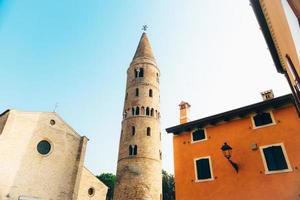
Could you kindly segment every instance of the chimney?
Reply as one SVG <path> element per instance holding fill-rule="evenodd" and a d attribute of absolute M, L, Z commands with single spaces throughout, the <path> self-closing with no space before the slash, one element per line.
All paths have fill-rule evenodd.
<path fill-rule="evenodd" d="M 273 91 L 271 90 L 266 90 L 268 91 L 261 92 L 262 97 L 264 101 L 271 99 L 275 98 L 274 97 Z"/>
<path fill-rule="evenodd" d="M 189 111 L 190 107 L 191 107 L 189 103 L 183 101 L 179 104 L 180 110 L 180 124 L 182 124 L 186 123 L 190 121 L 189 116 Z"/>

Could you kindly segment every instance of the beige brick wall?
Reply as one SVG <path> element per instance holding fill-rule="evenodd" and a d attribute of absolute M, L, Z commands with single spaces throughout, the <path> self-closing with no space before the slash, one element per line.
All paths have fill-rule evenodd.
<path fill-rule="evenodd" d="M 80 183 L 80 187 L 78 195 L 78 200 L 105 200 L 108 188 L 108 187 L 96 178 L 89 170 L 84 167 L 82 170 L 81 180 Z M 94 193 L 90 195 L 88 192 L 91 187 L 94 192 Z"/>
<path fill-rule="evenodd" d="M 33 197 L 43 200 L 69 200 L 73 199 L 73 194 L 77 194 L 76 187 L 76 182 L 81 175 L 82 165 L 84 157 L 87 139 L 79 135 L 69 126 L 55 113 L 37 112 L 22 112 L 11 110 L 10 112 L 0 117 L 0 126 L 6 121 L 2 134 L 0 134 L 0 158 L 1 162 L 0 169 L 0 200 L 17 200 L 20 196 L 27 197 Z M 51 152 L 47 155 L 41 155 L 37 150 L 37 144 L 42 140 L 47 140 L 51 145 Z M 49 120 L 55 120 L 55 124 L 51 125 Z M 7 120 L 3 119 L 8 116 Z"/>

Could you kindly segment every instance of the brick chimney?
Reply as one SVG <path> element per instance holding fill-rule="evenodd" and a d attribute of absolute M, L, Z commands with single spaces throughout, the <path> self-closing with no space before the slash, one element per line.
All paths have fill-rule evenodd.
<path fill-rule="evenodd" d="M 186 123 L 190 121 L 189 116 L 190 118 L 189 114 L 189 111 L 190 107 L 191 107 L 189 103 L 183 101 L 179 104 L 180 110 L 180 124 L 182 124 Z"/>
<path fill-rule="evenodd" d="M 275 98 L 274 97 L 274 94 L 272 90 L 266 90 L 268 91 L 261 92 L 262 97 L 264 101 L 271 99 Z"/>

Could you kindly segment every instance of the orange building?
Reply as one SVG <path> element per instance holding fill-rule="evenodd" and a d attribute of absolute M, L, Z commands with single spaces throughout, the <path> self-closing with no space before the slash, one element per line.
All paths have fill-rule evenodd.
<path fill-rule="evenodd" d="M 175 180 L 176 200 L 217 200 L 221 199 L 240 200 L 287 200 L 300 199 L 300 121 L 294 103 L 293 95 L 287 95 L 276 98 L 272 98 L 272 93 L 263 93 L 265 100 L 261 102 L 226 112 L 189 122 L 188 113 L 190 105 L 184 101 L 180 105 L 180 125 L 172 127 L 166 129 L 168 133 L 173 133 Z M 226 141 L 227 145 L 223 146 Z"/>
<path fill-rule="evenodd" d="M 275 65 L 278 72 L 284 74 L 287 79 L 292 91 L 295 98 L 296 105 L 298 109 L 300 116 L 300 64 L 299 60 L 300 56 L 300 0 L 250 0 L 251 4 L 256 16 L 269 49 Z"/>

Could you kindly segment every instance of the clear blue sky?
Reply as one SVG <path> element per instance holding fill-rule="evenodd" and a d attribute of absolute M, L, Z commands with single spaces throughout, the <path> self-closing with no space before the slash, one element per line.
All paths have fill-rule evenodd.
<path fill-rule="evenodd" d="M 122 116 L 122 110 L 125 91 L 126 71 L 132 58 L 142 32 L 141 28 L 144 23 L 149 25 L 148 33 L 161 73 L 161 106 L 163 138 L 163 168 L 172 173 L 173 165 L 172 136 L 165 133 L 165 128 L 178 124 L 178 105 L 181 100 L 187 101 L 192 105 L 191 110 L 192 120 L 261 101 L 260 92 L 272 88 L 276 96 L 291 92 L 283 76 L 277 73 L 253 12 L 248 1 L 224 0 L 215 0 L 205 1 L 193 0 L 183 1 L 179 0 L 149 1 L 132 0 L 128 1 L 78 0 L 18 0 L 0 0 L 0 63 L 1 87 L 0 110 L 11 108 L 27 111 L 52 111 L 57 101 L 59 105 L 57 111 L 77 132 L 88 137 L 89 141 L 85 164 L 96 174 L 107 172 L 115 173 Z"/>

